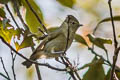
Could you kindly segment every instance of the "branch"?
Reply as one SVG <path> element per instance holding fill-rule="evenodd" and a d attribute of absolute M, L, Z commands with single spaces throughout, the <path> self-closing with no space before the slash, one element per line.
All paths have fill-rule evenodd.
<path fill-rule="evenodd" d="M 8 77 L 0 72 L 0 75 L 4 77 L 5 79 L 10 80 Z"/>
<path fill-rule="evenodd" d="M 77 80 L 75 77 L 74 73 L 72 72 L 74 72 L 71 67 L 70 65 L 69 67 L 69 63 L 66 62 L 62 56 L 61 58 L 63 62 L 67 69 L 68 68 L 71 70 L 67 72 L 71 75 L 71 77 L 74 79 L 72 80 Z M 70 62 L 70 64 L 71 64 L 71 63 Z"/>
<path fill-rule="evenodd" d="M 112 11 L 111 1 L 113 0 L 109 0 L 108 2 L 110 13 L 112 26 L 113 30 L 114 44 L 115 50 L 114 50 L 113 63 L 112 67 L 110 80 L 112 80 L 114 76 L 115 68 L 116 63 L 117 61 L 118 55 L 120 48 L 120 47 L 116 46 L 118 45 L 118 43 L 116 39 L 116 34 L 114 22 Z"/>
<path fill-rule="evenodd" d="M 89 49 L 94 55 L 99 57 L 105 61 L 107 63 L 108 63 L 109 66 L 113 66 L 112 65 L 109 61 L 105 59 L 100 55 L 95 52 L 92 48 L 88 47 L 88 51 Z"/>
<path fill-rule="evenodd" d="M 114 78 L 114 74 L 116 65 L 117 60 L 119 51 L 120 51 L 120 47 L 119 46 L 116 50 L 115 48 L 113 59 L 113 63 L 112 67 L 110 80 L 112 80 Z"/>
<path fill-rule="evenodd" d="M 4 64 L 2 57 L 0 57 L 3 68 L 6 74 L 8 79 L 11 80 L 7 71 Z"/>
<path fill-rule="evenodd" d="M 16 54 L 14 58 L 13 55 L 12 50 L 11 50 L 12 62 L 12 73 L 13 71 L 14 80 L 16 80 L 16 76 L 14 68 L 14 62 L 16 58 Z"/>
<path fill-rule="evenodd" d="M 19 25 L 18 25 L 13 16 L 12 13 L 9 8 L 7 4 L 5 4 L 5 6 L 11 17 L 18 29 L 20 29 Z"/>
<path fill-rule="evenodd" d="M 12 1 L 14 4 L 14 6 L 17 12 L 17 16 L 18 16 L 23 25 L 26 30 L 30 31 L 28 25 L 27 27 L 27 23 L 26 25 L 20 13 L 18 6 L 17 0 L 12 0 Z"/>
<path fill-rule="evenodd" d="M 42 26 L 45 32 L 48 33 L 47 29 L 46 28 L 42 22 L 37 14 L 30 4 L 28 0 L 25 0 L 30 9 L 33 13 L 39 22 Z M 44 33 L 41 29 L 40 31 L 44 34 Z"/>
<path fill-rule="evenodd" d="M 115 48 L 117 48 L 118 43 L 116 39 L 116 34 L 114 22 L 112 11 L 111 2 L 113 0 L 109 0 L 108 3 L 110 12 L 111 20 L 113 31 L 114 43 Z"/>
<path fill-rule="evenodd" d="M 62 69 L 58 68 L 52 66 L 47 63 L 39 63 L 35 61 L 29 59 L 24 56 L 20 53 L 18 52 L 10 45 L 0 36 L 0 38 L 4 44 L 5 44 L 13 51 L 18 55 L 24 59 L 34 64 L 37 64 L 41 66 L 45 66 L 54 70 L 61 71 L 68 71 L 66 69 Z"/>
<path fill-rule="evenodd" d="M 36 72 L 37 70 L 38 80 L 42 80 L 39 68 L 37 64 L 35 64 Z"/>

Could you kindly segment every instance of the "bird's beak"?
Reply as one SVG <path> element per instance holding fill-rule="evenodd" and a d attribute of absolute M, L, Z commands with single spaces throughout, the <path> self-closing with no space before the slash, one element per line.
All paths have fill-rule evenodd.
<path fill-rule="evenodd" d="M 79 24 L 79 28 L 81 26 L 83 26 L 83 24 Z"/>

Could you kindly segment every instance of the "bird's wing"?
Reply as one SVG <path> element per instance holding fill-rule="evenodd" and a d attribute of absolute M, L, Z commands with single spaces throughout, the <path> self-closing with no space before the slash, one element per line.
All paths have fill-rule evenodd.
<path fill-rule="evenodd" d="M 58 36 L 59 36 L 61 31 L 59 30 L 60 29 L 56 30 L 48 34 L 48 35 L 40 44 L 35 50 L 31 56 L 33 55 L 38 51 L 43 50 L 44 47 L 46 43 L 54 39 Z"/>
<path fill-rule="evenodd" d="M 48 36 L 44 39 L 46 40 L 47 39 L 49 41 L 55 38 L 60 35 L 62 31 L 61 30 L 60 28 L 48 34 Z"/>

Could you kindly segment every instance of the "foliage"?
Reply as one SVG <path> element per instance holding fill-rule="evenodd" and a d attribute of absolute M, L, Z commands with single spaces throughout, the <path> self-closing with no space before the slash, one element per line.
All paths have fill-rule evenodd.
<path fill-rule="evenodd" d="M 11 22 L 15 22 L 10 20 L 6 15 L 7 11 L 4 9 L 4 7 L 0 7 L 0 37 L 4 38 L 5 41 L 10 45 L 11 45 L 11 43 L 14 43 L 16 51 L 18 51 L 25 48 L 27 48 L 30 47 L 33 48 L 35 46 L 34 39 L 36 39 L 38 41 L 39 41 L 38 38 L 36 36 L 41 36 L 42 34 L 41 32 L 43 31 L 43 33 L 45 32 L 44 28 L 43 28 L 43 24 L 45 24 L 45 21 L 44 21 L 44 15 L 40 7 L 37 5 L 37 3 L 35 2 L 35 0 L 28 0 L 28 2 L 29 2 L 30 6 L 28 5 L 28 3 L 26 2 L 26 0 L 17 0 L 15 2 L 13 2 L 14 0 L 0 0 L 0 4 L 7 5 L 8 3 L 12 3 L 10 5 L 11 8 L 14 10 L 13 12 L 14 14 L 13 14 L 15 18 L 15 14 L 17 14 L 17 18 L 18 18 L 18 12 L 15 4 L 15 2 L 17 2 L 18 7 L 19 11 L 21 11 L 21 5 L 25 9 L 25 14 L 22 14 L 22 19 L 24 16 L 25 15 L 25 19 L 23 19 L 23 22 L 26 23 L 27 26 L 28 26 L 29 29 L 20 26 L 20 28 L 17 27 L 16 29 L 16 26 L 11 24 Z M 79 34 L 75 34 L 74 38 L 75 37 L 75 40 L 78 44 L 82 44 L 88 48 L 88 50 L 91 50 L 91 53 L 94 53 L 95 54 L 94 59 L 90 63 L 86 63 L 84 66 L 81 67 L 76 69 L 76 70 L 80 71 L 79 70 L 82 70 L 86 68 L 88 68 L 88 70 L 86 71 L 86 73 L 83 75 L 83 79 L 82 80 L 109 80 L 111 75 L 110 75 L 111 69 L 108 70 L 107 74 L 105 74 L 105 71 L 103 65 L 106 65 L 107 62 L 109 63 L 108 65 L 111 68 L 111 65 L 109 65 L 110 64 L 110 61 L 103 58 L 101 55 L 98 55 L 97 53 L 95 53 L 95 50 L 93 49 L 94 48 L 87 44 L 88 41 L 85 39 L 85 37 L 88 38 L 90 43 L 94 44 L 96 46 L 104 50 L 105 52 L 107 52 L 107 49 L 106 49 L 105 44 L 112 45 L 113 43 L 111 39 L 106 39 L 107 38 L 97 37 L 93 35 L 97 30 L 100 27 L 100 24 L 104 23 L 104 22 L 110 22 L 111 21 L 111 17 L 107 17 L 99 21 L 97 24 L 93 32 L 93 34 L 89 34 L 88 32 L 87 36 L 84 37 L 82 35 Z M 85 3 L 82 1 L 80 0 L 81 3 L 80 3 L 80 5 L 83 5 L 83 7 L 82 8 L 89 11 L 87 12 L 94 13 L 97 17 L 100 17 L 97 12 L 94 10 L 94 7 L 96 7 L 96 5 L 99 3 L 100 0 L 96 0 L 96 1 L 92 0 L 87 0 Z M 56 0 L 57 2 L 60 3 L 62 6 L 67 7 L 73 9 L 75 4 L 77 3 L 77 0 Z M 27 71 L 27 75 L 31 80 L 34 72 L 35 72 L 34 69 L 32 68 Z M 120 68 L 118 66 L 115 66 L 115 73 L 117 78 L 120 79 Z M 58 27 L 48 28 L 48 33 L 52 32 L 53 31 L 59 28 Z M 114 21 L 120 21 L 120 16 L 118 15 L 117 16 L 113 16 Z M 2 72 L 0 72 L 0 76 L 3 76 L 4 78 L 8 79 Z M 37 18 L 39 18 L 41 20 L 42 23 L 39 22 Z M 30 7 L 31 6 L 35 12 L 36 12 L 34 13 Z M 38 17 L 35 16 L 35 13 L 38 15 Z M 41 32 L 39 30 L 38 28 L 40 28 Z M 66 65 L 68 66 L 72 64 Z M 25 24 L 22 25 L 25 26 Z M 120 37 L 120 35 L 118 37 Z M 71 77 L 69 79 L 71 79 Z M 91 1 L 91 2 L 88 1 Z"/>
<path fill-rule="evenodd" d="M 90 65 L 88 70 L 83 77 L 83 80 L 104 80 L 105 75 L 104 70 L 102 64 L 103 64 L 103 60 L 101 59 L 97 59 L 97 57 L 95 57 L 92 62 L 91 64 L 93 65 Z"/>

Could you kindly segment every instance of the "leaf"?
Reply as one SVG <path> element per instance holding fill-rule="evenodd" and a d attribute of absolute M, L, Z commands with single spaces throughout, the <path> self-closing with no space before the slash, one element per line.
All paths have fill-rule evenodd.
<path fill-rule="evenodd" d="M 5 14 L 6 15 L 3 9 L 4 8 L 0 8 L 0 17 L 5 18 Z"/>
<path fill-rule="evenodd" d="M 112 44 L 112 40 L 110 39 L 101 38 L 93 36 L 92 34 L 89 34 L 87 35 L 90 41 L 95 45 L 100 48 L 104 49 L 106 52 L 106 49 L 104 45 L 105 44 Z"/>
<path fill-rule="evenodd" d="M 99 62 L 100 61 L 96 58 L 98 57 L 95 57 L 92 62 L 93 63 L 96 61 L 98 61 L 98 63 L 95 64 L 90 66 L 87 72 L 84 74 L 83 79 L 84 80 L 104 80 L 105 75 L 104 71 L 103 66 L 102 67 L 103 62 Z"/>
<path fill-rule="evenodd" d="M 6 41 L 9 43 L 10 43 L 12 37 L 14 32 L 14 28 L 12 27 L 11 26 L 8 22 L 5 27 L 6 28 L 3 27 L 2 22 L 0 19 L 0 34 L 5 40 Z M 8 30 L 8 28 L 9 28 L 9 29 Z"/>
<path fill-rule="evenodd" d="M 106 18 L 100 21 L 98 24 L 105 22 L 111 21 L 111 17 L 107 17 L 109 18 Z M 119 15 L 117 16 L 113 16 L 114 21 L 120 21 L 120 16 Z"/>
<path fill-rule="evenodd" d="M 26 2 L 24 1 L 26 0 L 22 0 L 22 2 L 26 9 L 26 14 L 25 18 L 29 28 L 30 28 L 31 32 L 33 33 L 37 33 L 38 32 L 38 28 L 39 26 L 42 30 L 43 28 L 33 13 L 30 9 Z M 35 11 L 41 20 L 44 25 L 43 15 L 41 10 L 37 4 L 36 5 L 35 0 L 29 0 L 29 2 L 32 7 Z"/>
<path fill-rule="evenodd" d="M 98 6 L 98 5 L 101 0 L 78 0 L 77 3 L 77 4 L 89 14 L 92 14 L 93 15 L 98 19 L 101 17 L 99 12 L 97 10 L 93 9 Z"/>
<path fill-rule="evenodd" d="M 22 42 L 20 44 L 17 42 L 15 42 L 16 49 L 17 51 L 24 48 L 34 46 L 34 44 L 32 36 L 27 36 L 29 35 L 25 33 L 23 37 L 24 37 Z"/>
<path fill-rule="evenodd" d="M 108 18 L 103 19 L 100 21 L 98 23 L 94 30 L 94 34 L 96 31 L 100 26 L 99 26 L 101 23 L 111 21 L 111 17 L 106 17 Z M 120 16 L 119 15 L 117 16 L 113 16 L 114 21 L 120 21 Z"/>
<path fill-rule="evenodd" d="M 3 4 L 7 4 L 10 0 L 0 0 L 0 3 Z"/>
<path fill-rule="evenodd" d="M 111 68 L 110 68 L 107 73 L 104 80 L 110 80 L 111 74 Z M 117 77 L 114 78 L 114 76 L 112 80 L 116 80 L 118 79 L 114 79 Z M 116 69 L 115 68 L 115 70 L 116 70 Z M 116 72 L 115 71 L 115 73 L 116 73 Z"/>
<path fill-rule="evenodd" d="M 77 34 L 75 34 L 75 39 L 76 41 L 85 45 L 88 46 L 88 45 L 85 40 L 81 35 Z"/>
<path fill-rule="evenodd" d="M 98 63 L 103 63 L 104 62 L 103 59 L 98 59 L 100 60 L 97 60 L 91 63 L 86 64 L 79 68 L 78 69 L 78 70 L 82 70 L 83 69 L 97 64 Z"/>
<path fill-rule="evenodd" d="M 34 72 L 35 72 L 33 67 L 29 68 L 31 69 L 27 69 L 27 80 L 33 80 Z"/>
<path fill-rule="evenodd" d="M 5 18 L 4 18 L 2 22 L 3 26 L 3 29 L 5 29 L 6 25 L 10 25 L 8 24 L 9 20 Z"/>
<path fill-rule="evenodd" d="M 118 35 L 118 38 L 120 38 L 120 35 Z"/>
<path fill-rule="evenodd" d="M 16 51 L 20 50 L 19 49 L 19 45 L 20 46 L 18 42 L 16 41 L 14 41 L 15 47 L 16 47 Z"/>
<path fill-rule="evenodd" d="M 115 68 L 115 73 L 118 79 L 120 80 L 120 68 L 118 67 Z"/>
<path fill-rule="evenodd" d="M 16 35 L 18 39 L 19 39 L 22 32 L 22 30 L 18 29 L 15 30 L 13 26 L 9 24 L 9 22 L 4 23 L 4 28 L 2 24 L 4 22 L 0 20 L 0 35 L 4 38 L 6 42 L 10 43 L 13 36 L 15 38 Z"/>
<path fill-rule="evenodd" d="M 64 6 L 71 8 L 73 7 L 73 6 L 76 2 L 76 0 L 57 0 L 58 2 Z"/>
<path fill-rule="evenodd" d="M 107 73 L 107 75 L 106 75 L 104 80 L 110 80 L 110 76 L 111 70 L 110 68 Z"/>
<path fill-rule="evenodd" d="M 20 36 L 22 33 L 22 28 L 20 29 L 17 28 L 14 32 L 14 39 L 17 35 L 17 39 L 20 40 Z"/>

